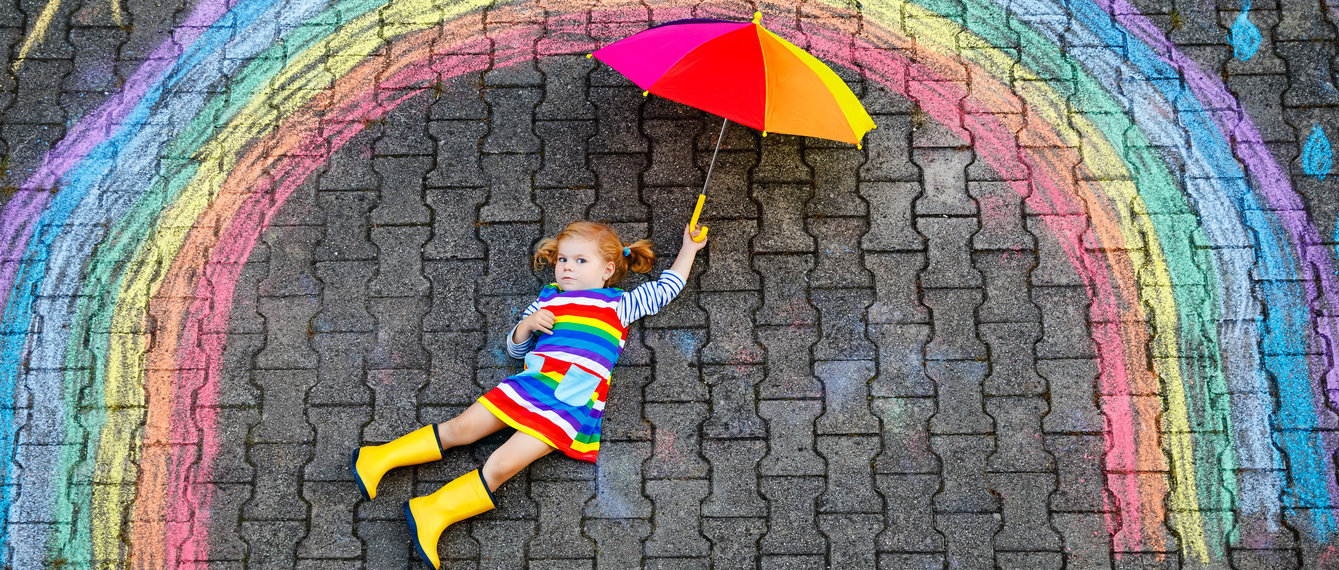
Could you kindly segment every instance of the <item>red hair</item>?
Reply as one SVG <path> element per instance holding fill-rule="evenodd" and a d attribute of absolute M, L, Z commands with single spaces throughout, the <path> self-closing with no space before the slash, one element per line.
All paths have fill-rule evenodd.
<path fill-rule="evenodd" d="M 609 224 L 587 221 L 578 221 L 568 224 L 556 237 L 541 239 L 531 265 L 537 270 L 547 265 L 556 265 L 558 244 L 561 240 L 571 237 L 586 239 L 595 243 L 598 251 L 605 261 L 614 263 L 614 274 L 603 284 L 607 286 L 619 282 L 629 270 L 640 273 L 647 273 L 652 269 L 655 258 L 651 241 L 643 239 L 630 244 L 621 242 L 617 233 Z M 624 248 L 628 249 L 628 255 L 624 255 Z"/>

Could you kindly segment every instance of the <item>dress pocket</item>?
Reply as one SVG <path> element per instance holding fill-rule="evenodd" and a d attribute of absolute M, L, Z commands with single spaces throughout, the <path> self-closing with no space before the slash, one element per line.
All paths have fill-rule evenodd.
<path fill-rule="evenodd" d="M 564 375 L 555 390 L 555 397 L 566 404 L 574 406 L 583 406 L 587 405 L 602 379 L 598 376 L 573 364 Z"/>
<path fill-rule="evenodd" d="M 527 353 L 524 358 L 524 372 L 531 374 L 539 374 L 546 359 L 541 355 L 537 354 L 533 353 Z"/>

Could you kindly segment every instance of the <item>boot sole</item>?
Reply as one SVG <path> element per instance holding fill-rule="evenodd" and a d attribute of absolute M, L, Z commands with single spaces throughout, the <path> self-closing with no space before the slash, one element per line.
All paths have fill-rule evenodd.
<path fill-rule="evenodd" d="M 422 561 L 430 567 L 437 568 L 431 561 L 422 546 L 418 539 L 417 526 L 408 501 L 402 502 L 402 509 L 410 530 L 417 553 Z"/>
<path fill-rule="evenodd" d="M 372 498 L 366 488 L 361 477 L 361 475 L 358 471 L 356 465 L 361 448 L 357 448 L 352 454 L 350 466 L 353 473 L 361 495 L 365 501 L 370 501 Z"/>

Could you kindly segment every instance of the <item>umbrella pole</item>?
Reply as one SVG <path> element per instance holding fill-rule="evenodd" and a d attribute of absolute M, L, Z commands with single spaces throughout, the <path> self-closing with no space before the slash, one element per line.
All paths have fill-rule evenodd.
<path fill-rule="evenodd" d="M 706 196 L 706 192 L 723 137 L 726 127 L 728 123 L 728 119 L 723 119 L 722 125 L 709 167 L 702 191 L 700 192 L 690 224 L 694 229 L 698 228 L 697 224 Z M 708 228 L 702 226 L 701 233 L 693 240 L 700 242 L 706 238 Z"/>

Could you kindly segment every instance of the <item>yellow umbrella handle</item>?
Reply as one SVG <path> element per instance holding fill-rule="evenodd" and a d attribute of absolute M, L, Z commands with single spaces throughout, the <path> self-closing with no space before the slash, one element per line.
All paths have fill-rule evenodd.
<path fill-rule="evenodd" d="M 695 242 L 701 242 L 705 240 L 709 229 L 705 226 L 699 227 L 697 224 L 706 196 L 703 192 L 698 198 L 690 223 L 690 227 L 694 230 L 700 229 L 700 233 L 696 236 L 692 238 Z"/>

